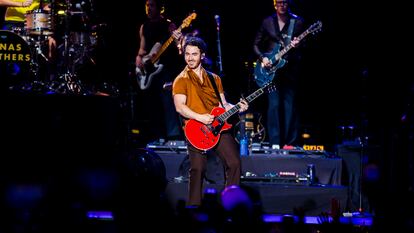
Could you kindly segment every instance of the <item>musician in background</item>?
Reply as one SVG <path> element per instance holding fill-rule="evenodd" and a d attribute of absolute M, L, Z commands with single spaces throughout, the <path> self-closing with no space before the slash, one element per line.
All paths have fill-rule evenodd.
<path fill-rule="evenodd" d="M 296 99 L 299 70 L 299 63 L 301 55 L 299 49 L 295 48 L 287 53 L 283 58 L 287 60 L 287 64 L 277 70 L 273 80 L 276 85 L 276 91 L 268 92 L 267 127 L 269 142 L 274 150 L 287 145 L 288 148 L 293 145 L 297 145 L 300 130 L 298 113 L 296 107 Z M 296 37 L 303 32 L 303 20 L 299 17 L 291 13 L 289 8 L 290 0 L 273 0 L 273 4 L 276 12 L 263 20 L 255 38 L 253 49 L 258 58 L 257 66 L 261 65 L 264 67 L 271 67 L 272 64 L 268 56 L 279 45 L 281 50 L 290 43 L 296 48 L 299 41 Z"/>
<path fill-rule="evenodd" d="M 37 9 L 39 9 L 39 0 L 0 0 L 0 6 L 4 6 L 7 7 L 5 15 L 4 22 L 2 28 L 2 30 L 11 30 L 9 31 L 15 30 L 24 29 L 25 17 L 26 12 L 31 11 Z"/>
<path fill-rule="evenodd" d="M 25 30 L 26 14 L 29 12 L 40 9 L 44 10 L 46 12 L 50 12 L 50 4 L 48 0 L 0 0 L 0 6 L 6 6 L 7 8 L 5 14 L 4 21 L 2 26 L 2 30 L 7 30 L 12 31 L 18 34 L 26 34 Z M 52 59 L 56 46 L 56 42 L 54 38 L 48 35 L 48 57 Z"/>
<path fill-rule="evenodd" d="M 175 107 L 178 113 L 187 121 L 191 119 L 206 125 L 211 124 L 215 118 L 214 115 L 210 114 L 214 107 L 221 107 L 227 110 L 231 109 L 233 105 L 227 102 L 225 97 L 221 80 L 219 76 L 204 69 L 202 65 L 202 60 L 205 55 L 206 45 L 203 40 L 197 37 L 187 38 L 184 47 L 184 58 L 187 65 L 175 79 L 173 85 L 173 95 Z M 241 167 L 239 152 L 237 144 L 230 131 L 223 131 L 217 144 L 212 149 L 221 160 L 225 168 L 225 186 L 238 185 L 240 181 Z M 196 148 L 188 142 L 188 152 L 191 164 L 189 171 L 189 193 L 187 206 L 198 206 L 201 204 L 203 183 L 207 165 L 207 153 Z M 242 112 L 248 110 L 248 104 L 244 99 L 238 103 L 240 107 L 239 111 Z M 210 78 L 213 80 L 217 88 L 214 88 Z M 216 95 L 216 89 L 219 94 L 219 96 Z"/>
<path fill-rule="evenodd" d="M 152 133 L 152 137 L 165 138 L 172 140 L 180 139 L 182 136 L 182 132 L 178 115 L 175 111 L 171 95 L 171 88 L 163 88 L 165 84 L 172 81 L 182 67 L 177 66 L 177 61 L 181 61 L 177 46 L 182 35 L 174 23 L 163 16 L 164 5 L 162 0 L 146 0 L 145 10 L 146 8 L 147 20 L 139 27 L 139 49 L 136 58 L 135 65 L 141 70 L 145 69 L 145 63 L 151 62 L 151 58 L 154 58 L 160 50 L 162 45 L 172 36 L 175 42 L 164 51 L 160 56 L 158 63 L 163 65 L 159 73 L 154 74 L 150 73 L 145 74 L 147 77 L 152 75 L 151 82 L 148 87 L 142 88 L 146 93 L 146 100 L 143 105 L 150 104 L 145 108 L 148 119 L 151 123 Z M 150 97 L 151 101 L 147 101 Z M 145 70 L 148 72 L 152 70 Z"/>

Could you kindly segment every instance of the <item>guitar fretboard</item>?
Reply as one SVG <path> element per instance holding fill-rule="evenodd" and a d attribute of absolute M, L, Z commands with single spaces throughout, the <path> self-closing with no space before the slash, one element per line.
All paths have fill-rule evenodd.
<path fill-rule="evenodd" d="M 287 45 L 284 49 L 280 50 L 280 52 L 276 54 L 276 60 L 280 60 L 280 58 L 286 54 L 292 47 L 293 49 L 293 44 L 291 43 L 288 44 L 290 45 Z M 301 34 L 296 38 L 300 41 L 306 36 L 309 34 L 309 30 L 307 30 Z"/>
<path fill-rule="evenodd" d="M 229 118 L 234 114 L 237 113 L 240 108 L 240 107 L 237 103 L 236 105 L 224 113 L 220 115 L 217 119 L 219 120 L 217 121 L 223 122 L 227 120 Z M 268 87 L 267 86 L 266 84 L 265 86 L 257 90 L 244 99 L 249 103 L 264 93 L 264 88 Z"/>
<path fill-rule="evenodd" d="M 312 33 L 321 29 L 322 25 L 323 24 L 319 21 L 317 22 L 309 27 L 309 28 L 297 37 L 297 38 L 299 41 L 299 42 L 310 33 Z M 281 57 L 287 53 L 293 46 L 292 42 L 283 49 L 278 52 L 275 56 L 276 61 L 281 59 Z"/>
<path fill-rule="evenodd" d="M 158 52 L 151 60 L 152 63 L 154 63 L 158 61 L 161 55 L 169 45 L 170 45 L 174 38 L 172 37 L 174 36 L 170 36 L 168 39 L 162 46 Z M 182 29 L 181 25 L 178 29 L 180 32 Z"/>
<path fill-rule="evenodd" d="M 171 43 L 174 39 L 175 38 L 171 35 L 166 42 L 162 45 L 160 49 L 157 53 L 152 59 L 151 57 L 151 61 L 153 64 L 158 61 L 160 57 L 165 50 Z M 186 18 L 177 30 L 181 32 L 181 31 L 184 27 L 188 27 L 191 21 L 195 19 L 196 17 L 196 13 L 192 13 L 191 15 Z"/>

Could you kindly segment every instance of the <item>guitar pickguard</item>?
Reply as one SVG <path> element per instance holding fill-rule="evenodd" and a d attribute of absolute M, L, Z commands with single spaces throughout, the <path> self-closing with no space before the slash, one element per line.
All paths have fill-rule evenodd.
<path fill-rule="evenodd" d="M 271 54 L 265 55 L 271 62 L 273 65 L 270 67 L 264 67 L 261 62 L 258 62 L 258 63 L 255 68 L 255 80 L 257 84 L 259 87 L 263 87 L 266 83 L 272 82 L 275 78 L 277 69 L 282 68 L 287 62 L 284 58 L 276 59 L 276 58 L 281 46 L 278 43 Z"/>
<path fill-rule="evenodd" d="M 149 88 L 155 75 L 156 75 L 162 71 L 163 66 L 164 65 L 155 63 L 156 64 L 148 63 L 144 66 L 146 67 L 145 69 L 141 69 L 138 67 L 136 68 L 137 78 L 138 84 L 141 90 L 145 90 Z"/>

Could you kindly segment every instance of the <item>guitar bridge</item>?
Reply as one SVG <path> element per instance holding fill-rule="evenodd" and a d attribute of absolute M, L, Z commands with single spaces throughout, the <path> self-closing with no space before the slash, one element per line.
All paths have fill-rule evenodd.
<path fill-rule="evenodd" d="M 210 125 L 204 125 L 201 127 L 201 131 L 202 131 L 204 135 L 208 135 L 209 133 L 213 131 L 212 126 Z"/>
<path fill-rule="evenodd" d="M 211 129 L 211 131 L 215 137 L 216 136 L 219 135 L 220 132 L 224 124 L 224 122 L 219 122 L 219 124 L 218 125 L 214 127 L 215 126 L 210 125 Z"/>

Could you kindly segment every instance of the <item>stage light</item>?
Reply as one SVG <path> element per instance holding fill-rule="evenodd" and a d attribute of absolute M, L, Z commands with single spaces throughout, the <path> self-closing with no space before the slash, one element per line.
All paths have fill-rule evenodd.
<path fill-rule="evenodd" d="M 233 186 L 226 187 L 221 194 L 221 198 L 223 207 L 228 211 L 233 211 L 236 207 L 240 206 L 244 206 L 248 208 L 246 209 L 251 209 L 253 204 L 245 190 L 236 185 L 231 185 Z"/>
<path fill-rule="evenodd" d="M 302 136 L 303 139 L 307 139 L 311 138 L 311 135 L 308 133 L 303 133 Z"/>

